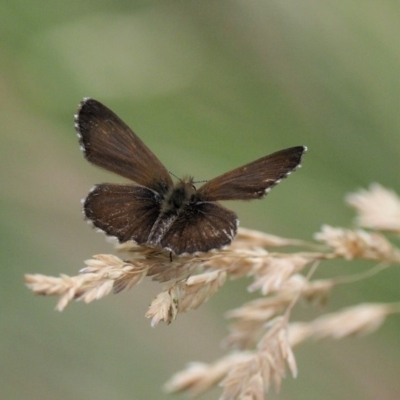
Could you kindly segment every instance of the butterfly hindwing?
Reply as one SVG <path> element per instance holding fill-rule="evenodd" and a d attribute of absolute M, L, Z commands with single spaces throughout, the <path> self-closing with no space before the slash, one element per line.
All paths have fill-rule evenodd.
<path fill-rule="evenodd" d="M 237 228 L 237 218 L 236 214 L 217 203 L 209 202 L 194 202 L 186 207 L 172 225 L 163 238 L 160 243 L 163 247 L 172 251 L 176 254 L 186 253 L 205 252 L 213 249 L 217 249 L 229 244 L 236 234 Z"/>
<path fill-rule="evenodd" d="M 149 189 L 141 186 L 110 184 L 101 184 L 94 187 L 87 197 L 84 202 L 84 213 L 87 218 L 92 221 L 93 225 L 103 231 L 108 235 L 116 237 L 121 243 L 132 240 L 139 244 L 146 244 L 151 229 L 159 214 L 161 198 L 156 193 Z"/>

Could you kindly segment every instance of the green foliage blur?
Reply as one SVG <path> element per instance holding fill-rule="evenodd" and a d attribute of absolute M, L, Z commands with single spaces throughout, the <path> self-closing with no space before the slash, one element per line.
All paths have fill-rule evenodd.
<path fill-rule="evenodd" d="M 246 291 L 246 282 L 230 282 L 200 309 L 179 317 L 172 325 L 152 328 L 144 315 L 150 301 L 161 288 L 156 282 L 145 282 L 129 291 L 88 305 L 72 303 L 62 314 L 52 311 L 57 298 L 38 298 L 23 286 L 24 273 L 75 274 L 93 254 L 113 252 L 113 247 L 83 221 L 80 201 L 94 184 L 122 179 L 90 166 L 82 157 L 74 131 L 73 116 L 82 97 L 92 97 L 107 105 L 126 121 L 174 174 L 205 180 L 274 151 L 297 145 L 309 146 L 302 168 L 261 201 L 227 204 L 240 215 L 241 225 L 270 233 L 309 240 L 324 222 L 336 226 L 352 226 L 353 213 L 343 203 L 344 194 L 376 181 L 399 192 L 400 140 L 400 8 L 396 1 L 376 2 L 262 1 L 78 1 L 0 1 L 0 138 L 1 192 L 0 259 L 2 275 L 0 293 L 0 399 L 165 399 L 161 384 L 190 361 L 211 362 L 223 354 L 219 344 L 227 331 L 223 313 L 252 298 Z M 380 331 L 367 338 L 304 344 L 295 351 L 300 372 L 296 381 L 289 377 L 284 381 L 280 399 L 397 399 L 400 392 L 400 325 L 396 316 L 392 316 Z M 369 280 L 335 290 L 326 309 L 330 310 L 367 301 L 398 301 L 400 274 L 393 269 Z M 331 263 L 322 265 L 317 276 L 332 276 L 361 271 L 372 265 L 365 263 Z M 202 398 L 218 398 L 217 389 Z"/>

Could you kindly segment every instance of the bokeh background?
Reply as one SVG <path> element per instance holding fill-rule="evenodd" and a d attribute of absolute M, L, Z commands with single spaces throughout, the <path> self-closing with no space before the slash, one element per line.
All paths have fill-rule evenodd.
<path fill-rule="evenodd" d="M 346 227 L 352 224 L 353 213 L 343 203 L 344 194 L 375 181 L 400 192 L 399 173 L 400 139 L 400 8 L 398 2 L 288 0 L 214 1 L 52 1 L 0 0 L 0 138 L 1 192 L 0 259 L 2 276 L 0 291 L 0 397 L 6 399 L 165 399 L 161 384 L 191 360 L 210 362 L 223 354 L 219 344 L 227 331 L 223 313 L 250 299 L 245 282 L 230 282 L 204 306 L 180 317 L 171 325 L 152 328 L 143 315 L 160 286 L 147 281 L 130 291 L 87 305 L 74 303 L 62 313 L 52 311 L 57 299 L 35 297 L 23 285 L 24 273 L 75 274 L 93 254 L 113 252 L 113 248 L 82 220 L 80 200 L 95 183 L 122 180 L 88 164 L 80 153 L 73 125 L 73 115 L 81 98 L 88 96 L 101 100 L 125 120 L 175 175 L 192 174 L 201 181 L 279 149 L 304 144 L 310 147 L 302 168 L 260 202 L 228 204 L 240 215 L 241 225 L 284 236 L 310 239 L 323 223 Z M 366 338 L 304 344 L 296 350 L 300 375 L 285 380 L 279 399 L 399 399 L 400 387 L 400 320 L 393 315 L 377 333 Z M 400 273 L 394 269 L 373 278 L 335 290 L 325 311 L 367 301 L 398 301 Z M 317 276 L 330 276 L 362 271 L 371 264 L 338 262 L 324 265 Z M 202 397 L 217 399 L 218 389 Z"/>

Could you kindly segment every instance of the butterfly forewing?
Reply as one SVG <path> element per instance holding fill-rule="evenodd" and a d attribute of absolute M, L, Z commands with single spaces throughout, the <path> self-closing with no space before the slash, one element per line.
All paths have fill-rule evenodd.
<path fill-rule="evenodd" d="M 93 225 L 100 229 L 109 235 L 114 236 L 122 243 L 130 240 L 134 240 L 139 244 L 146 244 L 150 231 L 160 212 L 161 198 L 151 190 L 141 186 L 108 184 L 101 184 L 94 187 L 87 197 L 84 203 L 84 212 L 86 217 L 92 221 Z"/>
<path fill-rule="evenodd" d="M 166 192 L 173 184 L 171 177 L 165 167 L 151 151 L 131 129 L 115 114 L 101 103 L 93 99 L 84 99 L 81 103 L 75 118 L 75 125 L 86 159 L 92 163 L 129 179 L 139 184 L 160 192 Z"/>
<path fill-rule="evenodd" d="M 209 181 L 201 187 L 198 191 L 199 196 L 207 201 L 228 200 L 248 200 L 260 198 L 267 194 L 269 190 L 287 176 L 294 170 L 300 166 L 302 156 L 307 149 L 303 146 L 298 146 L 279 151 L 228 172 Z"/>
<path fill-rule="evenodd" d="M 186 207 L 182 214 L 177 218 L 160 242 L 163 247 L 172 251 L 176 254 L 202 252 L 206 252 L 213 249 L 217 249 L 229 244 L 236 234 L 237 228 L 237 217 L 235 213 L 216 203 L 206 202 L 196 202 Z"/>

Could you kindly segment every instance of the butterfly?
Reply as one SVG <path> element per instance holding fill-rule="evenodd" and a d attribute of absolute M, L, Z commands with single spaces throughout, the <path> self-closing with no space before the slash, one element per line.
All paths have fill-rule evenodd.
<path fill-rule="evenodd" d="M 186 253 L 190 254 L 218 249 L 230 244 L 237 232 L 238 220 L 235 213 L 217 202 L 223 200 L 249 200 L 262 198 L 280 181 L 301 165 L 301 159 L 307 148 L 303 146 L 291 147 L 263 157 L 208 181 L 197 189 L 192 177 L 183 178 L 174 184 L 169 172 L 153 153 L 142 141 L 115 113 L 99 102 L 90 98 L 85 98 L 80 104 L 75 117 L 75 126 L 85 158 L 91 163 L 133 181 L 133 184 L 117 184 L 105 183 L 96 185 L 89 193 L 83 204 L 85 217 L 106 234 L 117 238 L 120 243 L 133 241 L 140 245 L 164 249 L 176 255 Z"/>

